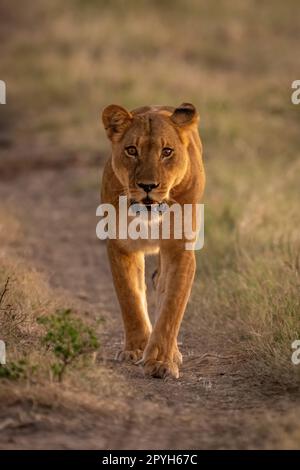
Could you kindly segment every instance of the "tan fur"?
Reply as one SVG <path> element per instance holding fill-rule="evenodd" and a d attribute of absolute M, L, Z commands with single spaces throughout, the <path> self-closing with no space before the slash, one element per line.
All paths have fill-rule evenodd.
<path fill-rule="evenodd" d="M 117 355 L 120 360 L 141 361 L 146 375 L 162 378 L 168 376 L 178 377 L 182 357 L 177 345 L 177 337 L 185 309 L 189 298 L 195 271 L 195 252 L 185 250 L 185 240 L 177 240 L 172 238 L 168 240 L 108 240 L 108 251 L 114 282 L 122 313 L 125 330 L 125 348 Z M 140 202 L 145 196 L 145 191 L 136 185 L 140 182 L 160 184 L 150 194 L 152 199 L 158 202 L 166 201 L 182 204 L 198 204 L 204 189 L 205 179 L 202 158 L 202 148 L 198 132 L 199 117 L 193 105 L 184 104 L 177 108 L 162 106 L 147 106 L 130 112 L 117 105 L 108 106 L 102 113 L 103 123 L 112 144 L 112 155 L 105 167 L 102 184 L 102 202 L 113 204 L 118 212 L 118 199 L 121 194 Z M 157 305 L 156 320 L 153 330 L 149 320 L 147 310 L 144 263 L 144 257 L 147 252 L 160 252 L 160 265 L 155 281 L 157 288 Z M 130 159 L 123 150 L 133 145 L 138 149 L 139 157 Z M 161 153 L 163 147 L 171 147 L 174 151 L 171 158 L 162 160 Z"/>

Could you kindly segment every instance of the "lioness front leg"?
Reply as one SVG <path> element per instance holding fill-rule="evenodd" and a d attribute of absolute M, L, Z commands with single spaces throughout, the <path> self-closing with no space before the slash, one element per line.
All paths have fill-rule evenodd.
<path fill-rule="evenodd" d="M 161 250 L 161 269 L 160 282 L 158 288 L 158 317 L 146 348 L 144 352 L 142 362 L 145 374 L 154 377 L 163 378 L 167 376 L 179 377 L 179 366 L 181 362 L 181 356 L 177 344 L 177 338 L 180 326 L 190 293 L 194 277 L 196 264 L 195 261 L 195 255 L 193 251 L 185 251 L 184 249 L 174 250 L 170 249 L 166 251 Z"/>
<path fill-rule="evenodd" d="M 151 332 L 151 326 L 147 312 L 146 295 L 146 289 L 144 277 L 144 256 L 140 253 L 128 253 L 118 246 L 118 242 L 111 239 L 108 243 L 108 252 L 115 288 L 121 309 L 125 331 L 125 342 L 124 349 L 117 354 L 117 359 L 135 362 L 141 358 Z"/>

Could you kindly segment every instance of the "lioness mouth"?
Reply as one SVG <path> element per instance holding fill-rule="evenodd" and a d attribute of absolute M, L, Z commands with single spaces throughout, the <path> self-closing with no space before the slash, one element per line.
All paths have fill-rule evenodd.
<path fill-rule="evenodd" d="M 147 196 L 140 202 L 137 201 L 133 199 L 130 200 L 130 206 L 134 205 L 139 204 L 143 205 L 147 207 L 149 206 L 151 210 L 151 206 L 159 204 L 158 202 L 153 200 Z"/>
<path fill-rule="evenodd" d="M 132 207 L 135 211 L 136 212 L 140 212 L 146 210 L 150 212 L 152 211 L 157 213 L 164 212 L 168 206 L 165 202 L 161 202 L 155 201 L 147 196 L 146 198 L 142 199 L 141 203 L 136 201 L 137 200 L 131 199 L 130 202 L 130 207 Z"/>
<path fill-rule="evenodd" d="M 152 199 L 147 196 L 147 197 L 142 200 L 142 202 L 146 207 L 148 211 L 151 211 L 151 206 L 155 204 L 159 204 L 157 202 L 152 200 Z"/>

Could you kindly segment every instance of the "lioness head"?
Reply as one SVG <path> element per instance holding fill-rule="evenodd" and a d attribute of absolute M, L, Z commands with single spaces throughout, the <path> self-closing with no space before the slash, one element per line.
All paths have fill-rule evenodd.
<path fill-rule="evenodd" d="M 168 107 L 146 107 L 137 109 L 131 112 L 117 105 L 110 105 L 104 109 L 102 117 L 104 126 L 112 145 L 112 166 L 115 174 L 123 187 L 123 193 L 133 202 L 146 204 L 148 206 L 155 203 L 167 202 L 170 197 L 170 193 L 173 188 L 180 184 L 186 173 L 189 161 L 188 148 L 189 141 L 188 134 L 193 126 L 197 127 L 199 117 L 195 107 L 191 104 L 185 103 L 176 109 Z"/>

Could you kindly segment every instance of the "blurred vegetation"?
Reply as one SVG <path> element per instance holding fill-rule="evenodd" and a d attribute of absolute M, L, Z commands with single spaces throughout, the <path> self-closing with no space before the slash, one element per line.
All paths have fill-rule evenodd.
<path fill-rule="evenodd" d="M 282 156 L 290 160 L 295 158 L 295 148 L 299 149 L 300 137 L 297 124 L 300 115 L 290 101 L 291 81 L 297 77 L 299 62 L 296 53 L 299 41 L 299 25 L 296 13 L 298 6 L 295 0 L 270 2 L 253 0 L 237 1 L 197 0 L 155 1 L 116 1 L 79 0 L 30 2 L 25 0 L 22 10 L 13 14 L 19 18 L 19 24 L 15 17 L 9 23 L 11 3 L 5 0 L 7 14 L 3 35 L 4 47 L 1 56 L 1 73 L 8 85 L 8 103 L 4 113 L 10 114 L 11 144 L 34 140 L 36 144 L 87 153 L 108 149 L 100 123 L 100 110 L 112 101 L 133 108 L 145 103 L 162 103 L 175 105 L 187 100 L 196 104 L 202 117 L 201 130 L 205 146 L 205 155 L 218 160 L 229 159 L 233 165 L 240 161 L 275 159 Z"/>
<path fill-rule="evenodd" d="M 12 361 L 9 364 L 0 366 L 0 379 L 18 380 L 27 378 L 28 373 L 27 369 L 28 365 L 26 361 L 21 359 L 16 362 Z"/>

